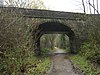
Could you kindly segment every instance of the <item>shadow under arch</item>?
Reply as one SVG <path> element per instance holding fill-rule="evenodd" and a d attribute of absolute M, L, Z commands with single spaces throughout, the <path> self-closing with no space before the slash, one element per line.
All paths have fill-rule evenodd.
<path fill-rule="evenodd" d="M 47 22 L 40 24 L 37 30 L 39 31 L 39 32 L 36 37 L 37 40 L 36 41 L 35 46 L 36 44 L 35 51 L 37 55 L 41 55 L 40 43 L 40 39 L 43 34 L 57 34 L 55 33 L 60 34 L 65 34 L 69 37 L 70 47 L 71 53 L 77 53 L 77 51 L 76 44 L 74 43 L 76 43 L 75 38 L 74 30 L 73 32 L 71 29 L 71 28 L 61 23 L 57 22 Z"/>

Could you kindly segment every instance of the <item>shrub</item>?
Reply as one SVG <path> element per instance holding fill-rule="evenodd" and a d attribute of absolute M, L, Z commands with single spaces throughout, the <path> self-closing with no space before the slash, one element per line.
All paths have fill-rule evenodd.
<path fill-rule="evenodd" d="M 95 45 L 96 44 L 88 43 L 84 43 L 81 47 L 79 54 L 87 58 L 87 59 L 92 61 L 93 62 L 100 64 L 100 48 Z"/>
<path fill-rule="evenodd" d="M 45 48 L 41 50 L 42 55 L 44 56 L 48 56 L 50 52 L 50 50 L 46 48 Z"/>

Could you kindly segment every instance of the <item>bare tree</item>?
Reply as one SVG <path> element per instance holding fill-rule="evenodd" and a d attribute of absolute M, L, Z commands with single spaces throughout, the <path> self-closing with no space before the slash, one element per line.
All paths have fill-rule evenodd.
<path fill-rule="evenodd" d="M 89 4 L 93 9 L 94 7 L 94 11 L 96 11 L 98 15 L 99 13 L 99 12 L 90 2 Z M 94 13 L 95 15 L 95 12 Z"/>
<path fill-rule="evenodd" d="M 98 4 L 98 0 L 97 1 L 97 11 L 99 11 Z"/>
<path fill-rule="evenodd" d="M 82 4 L 84 12 L 84 13 L 88 12 L 86 10 L 86 8 L 89 8 L 90 14 L 93 14 L 91 13 L 95 14 L 99 14 L 99 7 L 98 0 L 94 1 L 96 0 L 93 0 L 91 3 L 91 0 L 88 0 L 88 2 L 84 1 L 86 0 L 82 0 Z M 87 7 L 85 6 L 88 5 Z M 86 4 L 84 3 L 86 2 Z M 93 9 L 93 10 L 92 11 L 92 9 Z"/>
<path fill-rule="evenodd" d="M 16 7 L 25 8 L 29 8 L 42 9 L 46 9 L 46 8 L 41 0 L 23 0 L 25 1 L 21 0 L 5 0 L 6 6 L 11 7 Z"/>
<path fill-rule="evenodd" d="M 89 6 L 90 14 L 92 14 L 90 3 L 90 0 L 88 0 Z"/>
<path fill-rule="evenodd" d="M 94 0 L 93 1 L 93 3 L 94 13 L 95 15 L 95 5 Z"/>
<path fill-rule="evenodd" d="M 83 10 L 84 8 L 84 13 L 86 13 L 85 5 L 84 0 L 82 0 Z"/>

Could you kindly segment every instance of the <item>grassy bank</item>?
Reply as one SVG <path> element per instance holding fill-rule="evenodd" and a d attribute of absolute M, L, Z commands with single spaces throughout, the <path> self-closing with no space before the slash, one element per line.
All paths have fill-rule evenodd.
<path fill-rule="evenodd" d="M 70 57 L 73 62 L 74 62 L 74 64 L 78 66 L 81 71 L 82 71 L 87 75 L 99 75 L 100 73 L 100 69 L 96 67 L 96 66 L 91 63 L 92 62 L 86 59 L 86 58 L 79 55 L 74 55 Z"/>

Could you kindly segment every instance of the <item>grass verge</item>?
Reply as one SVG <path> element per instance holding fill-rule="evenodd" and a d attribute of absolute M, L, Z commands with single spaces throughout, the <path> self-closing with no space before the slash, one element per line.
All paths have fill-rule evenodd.
<path fill-rule="evenodd" d="M 73 55 L 69 58 L 75 63 L 73 64 L 77 65 L 80 70 L 84 72 L 85 75 L 100 75 L 100 69 L 95 66 L 92 64 L 91 63 L 91 62 L 84 57 L 83 57 L 79 55 Z"/>
<path fill-rule="evenodd" d="M 47 75 L 48 70 L 49 70 L 51 65 L 51 61 L 49 57 L 42 57 L 40 58 L 37 59 L 36 57 L 34 62 L 33 63 L 33 64 L 28 65 L 27 68 L 27 74 L 30 75 Z"/>

